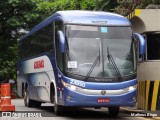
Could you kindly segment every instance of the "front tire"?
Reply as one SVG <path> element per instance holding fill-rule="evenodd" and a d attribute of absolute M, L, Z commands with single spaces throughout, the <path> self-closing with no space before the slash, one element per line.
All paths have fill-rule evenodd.
<path fill-rule="evenodd" d="M 54 105 L 54 112 L 56 116 L 62 115 L 64 107 L 60 105 L 57 104 L 55 92 L 53 92 L 51 98 L 51 103 L 55 104 Z"/>
<path fill-rule="evenodd" d="M 60 105 L 57 105 L 55 102 L 54 107 L 54 112 L 56 116 L 59 116 L 63 114 L 63 109 L 64 107 Z"/>
<path fill-rule="evenodd" d="M 110 116 L 118 116 L 120 107 L 119 106 L 117 107 L 108 107 L 108 111 Z"/>

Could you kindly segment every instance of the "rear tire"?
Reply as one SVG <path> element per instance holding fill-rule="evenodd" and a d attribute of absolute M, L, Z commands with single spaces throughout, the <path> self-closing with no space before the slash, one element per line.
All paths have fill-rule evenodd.
<path fill-rule="evenodd" d="M 27 89 L 24 93 L 24 102 L 25 106 L 30 107 L 34 106 L 33 105 L 33 101 L 29 98 L 29 94 Z"/>
<path fill-rule="evenodd" d="M 119 106 L 117 107 L 108 107 L 108 111 L 110 116 L 118 116 L 120 107 Z"/>

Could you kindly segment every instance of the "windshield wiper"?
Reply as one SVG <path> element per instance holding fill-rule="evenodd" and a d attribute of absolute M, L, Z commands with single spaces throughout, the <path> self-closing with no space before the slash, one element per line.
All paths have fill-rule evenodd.
<path fill-rule="evenodd" d="M 116 74 L 117 74 L 119 79 L 123 79 L 121 78 L 121 74 L 116 64 L 114 58 L 113 60 L 113 56 L 109 53 L 109 49 L 107 45 L 107 57 L 110 64 L 110 60 L 112 64 L 112 67 L 113 65 L 115 72 L 116 70 Z"/>
<path fill-rule="evenodd" d="M 91 74 L 93 70 L 98 62 L 99 61 L 100 61 L 101 47 L 101 43 L 99 49 L 99 54 L 94 61 L 92 65 L 85 78 L 84 81 L 87 81 Z"/>
<path fill-rule="evenodd" d="M 85 81 L 87 81 L 90 76 L 90 75 L 95 67 L 98 61 L 100 61 L 100 55 L 98 55 L 95 60 L 87 74 L 84 80 Z"/>

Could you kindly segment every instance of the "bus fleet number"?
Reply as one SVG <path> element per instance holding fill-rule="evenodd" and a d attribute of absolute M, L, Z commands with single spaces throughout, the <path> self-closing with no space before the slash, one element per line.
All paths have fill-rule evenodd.
<path fill-rule="evenodd" d="M 85 87 L 85 83 L 81 81 L 76 80 L 72 80 L 71 78 L 70 83 L 70 84 L 82 87 Z"/>

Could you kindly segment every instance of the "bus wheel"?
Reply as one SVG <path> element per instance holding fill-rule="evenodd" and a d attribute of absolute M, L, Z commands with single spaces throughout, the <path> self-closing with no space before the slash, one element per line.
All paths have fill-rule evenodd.
<path fill-rule="evenodd" d="M 24 102 L 25 106 L 30 107 L 32 107 L 33 103 L 31 99 L 29 99 L 29 96 L 28 91 L 27 89 L 24 93 Z"/>
<path fill-rule="evenodd" d="M 120 107 L 119 106 L 117 107 L 108 107 L 108 111 L 110 116 L 116 116 L 120 113 L 119 112 Z"/>
<path fill-rule="evenodd" d="M 63 114 L 63 106 L 59 105 L 57 105 L 56 101 L 54 104 L 54 111 L 55 115 L 57 115 L 58 116 Z"/>

